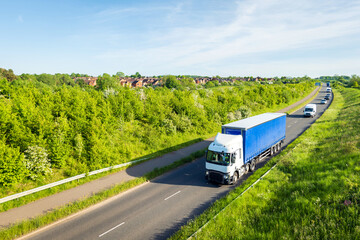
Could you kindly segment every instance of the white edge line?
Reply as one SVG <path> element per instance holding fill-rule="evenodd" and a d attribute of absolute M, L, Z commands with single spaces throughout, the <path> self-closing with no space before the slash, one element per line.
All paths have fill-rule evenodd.
<path fill-rule="evenodd" d="M 168 197 L 164 199 L 165 201 L 176 195 L 180 193 L 182 191 L 179 191 L 175 193 Z"/>
<path fill-rule="evenodd" d="M 23 240 L 33 236 L 49 229 L 50 229 L 55 226 L 64 222 L 70 221 L 72 219 L 83 214 L 85 214 L 96 209 L 109 203 L 119 198 L 124 196 L 124 195 L 136 190 L 141 187 L 142 187 L 150 182 L 146 182 L 142 184 L 137 186 L 133 188 L 127 190 L 107 199 L 89 207 L 82 210 L 57 221 L 54 222 L 50 224 L 39 228 L 33 231 L 18 238 L 16 239 L 19 240 Z"/>
<path fill-rule="evenodd" d="M 99 235 L 99 239 L 100 238 L 106 234 L 110 232 L 124 224 L 126 223 L 124 222 L 123 222 L 118 225 L 103 233 Z"/>

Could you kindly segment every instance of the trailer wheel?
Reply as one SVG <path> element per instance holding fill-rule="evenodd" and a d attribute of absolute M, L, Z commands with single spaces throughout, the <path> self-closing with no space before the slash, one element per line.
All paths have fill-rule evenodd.
<path fill-rule="evenodd" d="M 250 164 L 248 163 L 246 163 L 245 168 L 245 173 L 248 173 L 250 168 Z"/>
<path fill-rule="evenodd" d="M 250 167 L 250 171 L 253 172 L 255 171 L 256 166 L 256 162 L 254 159 L 252 162 L 251 160 Z"/>

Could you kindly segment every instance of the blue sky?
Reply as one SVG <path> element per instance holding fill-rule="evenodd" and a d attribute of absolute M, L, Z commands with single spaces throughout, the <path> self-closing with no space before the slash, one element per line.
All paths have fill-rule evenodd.
<path fill-rule="evenodd" d="M 0 67 L 13 69 L 16 74 L 27 73 L 84 73 L 96 76 L 105 73 L 114 74 L 119 71 L 129 75 L 138 72 L 147 76 L 167 74 L 191 74 L 213 76 L 260 76 L 264 77 L 289 76 L 351 75 L 355 74 L 360 75 L 360 0 L 298 0 L 237 0 L 168 0 L 98 1 L 84 0 L 62 1 L 0 0 L 0 26 L 2 30 L 0 37 Z"/>

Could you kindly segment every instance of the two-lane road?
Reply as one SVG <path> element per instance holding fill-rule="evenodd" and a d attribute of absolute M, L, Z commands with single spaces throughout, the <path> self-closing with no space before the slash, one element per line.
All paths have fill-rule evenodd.
<path fill-rule="evenodd" d="M 204 177 L 205 167 L 205 159 L 201 158 L 197 160 L 178 168 L 134 189 L 128 191 L 112 199 L 105 204 L 102 203 L 90 211 L 86 209 L 84 212 L 52 226 L 40 230 L 28 236 L 27 239 L 137 239 L 165 239 L 170 236 L 189 220 L 200 214 L 207 208 L 217 199 L 223 196 L 235 187 L 226 185 L 222 186 L 207 183 Z M 317 109 L 318 115 L 314 118 L 303 118 L 301 109 L 288 117 L 287 121 L 286 138 L 285 145 L 292 141 L 311 125 L 325 110 L 329 103 L 325 105 L 320 105 L 320 100 L 326 95 L 324 86 L 322 90 L 313 102 L 318 104 Z M 240 179 L 239 184 L 251 174 L 247 174 Z"/>

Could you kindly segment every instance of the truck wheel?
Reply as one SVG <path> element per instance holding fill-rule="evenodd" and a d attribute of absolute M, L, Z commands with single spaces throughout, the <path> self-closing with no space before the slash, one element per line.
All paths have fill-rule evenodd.
<path fill-rule="evenodd" d="M 232 185 L 233 184 L 234 184 L 238 181 L 239 177 L 239 175 L 237 171 L 235 171 L 233 177 Z"/>
<path fill-rule="evenodd" d="M 245 168 L 245 173 L 248 173 L 250 168 L 250 164 L 248 163 L 246 163 Z"/>
<path fill-rule="evenodd" d="M 253 161 L 251 161 L 250 166 L 250 171 L 253 172 L 254 172 L 256 167 L 256 163 L 253 159 Z"/>

